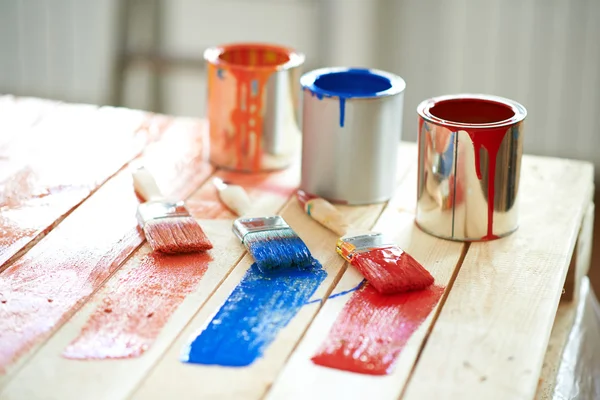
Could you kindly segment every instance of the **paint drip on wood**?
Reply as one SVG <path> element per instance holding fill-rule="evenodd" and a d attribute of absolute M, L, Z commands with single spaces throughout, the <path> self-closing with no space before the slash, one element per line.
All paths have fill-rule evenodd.
<path fill-rule="evenodd" d="M 372 375 L 384 375 L 392 372 L 395 361 L 412 335 L 425 320 L 438 303 L 444 291 L 443 287 L 433 285 L 423 290 L 392 295 L 380 295 L 371 285 L 366 284 L 352 296 L 335 322 L 326 339 L 311 360 L 318 365 L 353 372 Z"/>
<path fill-rule="evenodd" d="M 327 275 L 318 261 L 314 259 L 311 268 L 292 270 L 284 270 L 265 275 L 260 272 L 255 264 L 251 266 L 241 281 L 205 328 L 184 351 L 182 361 L 196 364 L 241 367 L 250 365 L 263 354 L 266 349 L 275 339 L 278 334 L 310 299 Z"/>

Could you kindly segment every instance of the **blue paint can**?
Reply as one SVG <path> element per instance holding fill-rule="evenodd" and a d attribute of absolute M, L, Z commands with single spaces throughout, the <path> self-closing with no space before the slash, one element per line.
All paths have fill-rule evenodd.
<path fill-rule="evenodd" d="M 373 69 L 345 68 L 338 67 L 314 70 L 303 75 L 300 81 L 303 89 L 303 109 L 302 176 L 300 188 L 309 194 L 319 196 L 333 202 L 349 204 L 370 204 L 390 200 L 395 188 L 398 147 L 401 136 L 405 83 L 403 79 L 391 73 Z"/>

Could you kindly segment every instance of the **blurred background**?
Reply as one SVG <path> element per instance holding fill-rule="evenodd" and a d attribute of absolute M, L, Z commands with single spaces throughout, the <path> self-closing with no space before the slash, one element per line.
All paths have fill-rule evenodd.
<path fill-rule="evenodd" d="M 416 106 L 423 99 L 437 95 L 460 92 L 483 92 L 512 98 L 525 105 L 529 113 L 526 124 L 525 149 L 526 153 L 588 160 L 600 166 L 600 23 L 600 1 L 592 0 L 0 0 L 0 93 L 42 97 L 74 102 L 117 105 L 185 116 L 204 117 L 206 100 L 203 50 L 212 45 L 238 41 L 266 41 L 290 46 L 307 54 L 305 70 L 334 65 L 373 67 L 397 73 L 407 81 L 403 138 L 408 141 L 416 139 Z"/>

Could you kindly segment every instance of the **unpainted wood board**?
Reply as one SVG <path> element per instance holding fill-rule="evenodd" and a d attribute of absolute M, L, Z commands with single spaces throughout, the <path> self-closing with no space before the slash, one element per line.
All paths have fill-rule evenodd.
<path fill-rule="evenodd" d="M 376 376 L 342 371 L 313 364 L 311 359 L 325 339 L 344 306 L 354 293 L 350 293 L 327 301 L 265 398 L 270 400 L 281 399 L 330 399 L 334 398 L 355 399 L 397 399 L 412 368 L 440 305 L 436 306 L 419 328 L 415 331 L 398 357 L 391 373 L 383 376 Z M 462 243 L 442 240 L 429 235 L 420 230 L 414 223 L 414 212 L 416 204 L 417 174 L 417 167 L 415 163 L 382 214 L 373 230 L 389 235 L 399 246 L 418 260 L 435 277 L 436 285 L 447 286 L 459 261 L 464 247 Z M 351 265 L 346 271 L 333 292 L 340 293 L 355 287 L 363 278 Z"/>
<path fill-rule="evenodd" d="M 577 308 L 581 295 L 581 288 L 582 282 L 589 269 L 591 261 L 591 253 L 593 241 L 593 231 L 595 206 L 592 202 L 588 207 L 576 245 L 574 258 L 576 261 L 574 268 L 574 282 L 573 286 L 576 291 L 570 301 L 565 301 L 561 300 L 554 321 L 551 333 L 543 363 L 538 387 L 536 393 L 535 400 L 551 400 L 555 389 L 557 374 L 559 370 L 563 352 L 573 325 Z"/>
<path fill-rule="evenodd" d="M 535 394 L 545 352 L 571 257 L 584 215 L 592 196 L 593 168 L 589 163 L 540 157 L 524 156 L 520 189 L 520 227 L 516 232 L 502 239 L 472 244 L 460 269 L 454 284 L 409 382 L 403 399 L 445 398 L 450 399 L 532 399 Z"/>
<path fill-rule="evenodd" d="M 193 292 L 188 295 L 171 316 L 156 340 L 142 356 L 122 359 L 75 360 L 62 357 L 62 353 L 72 340 L 76 338 L 90 316 L 101 304 L 106 295 L 106 286 L 114 287 L 136 269 L 151 250 L 148 244 L 142 245 L 127 262 L 112 276 L 103 289 L 97 292 L 88 303 L 45 344 L 11 382 L 0 395 L 1 400 L 18 399 L 79 399 L 84 392 L 86 399 L 125 399 L 160 358 L 180 332 L 244 255 L 246 251 L 231 231 L 232 222 L 235 217 L 219 201 L 213 183 L 209 180 L 194 194 L 187 201 L 190 210 L 198 220 L 214 246 L 209 252 L 213 260 L 209 264 L 206 272 Z M 250 175 L 240 173 L 217 172 L 218 176 L 229 182 L 244 185 L 253 201 L 254 212 L 264 215 L 276 214 L 288 200 L 291 194 L 290 188 L 295 188 L 299 181 L 299 168 L 295 167 L 282 172 Z M 36 385 L 29 385 L 32 380 L 36 380 Z"/>
<path fill-rule="evenodd" d="M 320 308 L 320 302 L 313 302 L 302 307 L 289 324 L 280 331 L 275 339 L 266 350 L 263 356 L 247 367 L 237 368 L 187 364 L 179 361 L 182 350 L 200 332 L 238 284 L 254 260 L 247 254 L 179 336 L 134 393 L 131 399 L 162 399 L 166 398 L 191 399 L 221 399 L 225 398 L 246 399 L 256 399 L 261 398 L 271 384 Z M 307 245 L 314 257 L 318 259 L 327 273 L 327 277 L 313 295 L 314 300 L 327 298 L 344 269 L 345 263 L 334 251 L 336 240 L 335 235 L 303 213 L 296 199 L 292 199 L 280 213 Z M 379 216 L 384 204 L 355 207 L 338 207 L 353 225 L 363 228 L 370 228 Z M 404 178 L 408 165 L 416 163 L 416 148 L 412 145 L 404 144 L 400 147 L 399 178 Z"/>

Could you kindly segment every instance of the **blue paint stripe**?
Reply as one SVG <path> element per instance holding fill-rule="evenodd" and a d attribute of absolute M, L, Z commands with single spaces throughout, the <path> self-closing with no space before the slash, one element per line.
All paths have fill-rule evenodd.
<path fill-rule="evenodd" d="M 285 327 L 301 308 L 312 296 L 327 275 L 318 261 L 313 259 L 312 268 L 279 271 L 266 275 L 261 273 L 255 263 L 251 266 L 242 280 L 207 326 L 191 343 L 184 351 L 182 361 L 188 363 L 234 367 L 248 366 L 261 356 L 265 350 L 276 337 L 280 330 Z"/>

